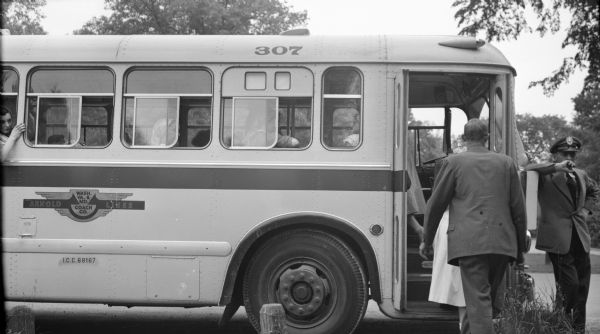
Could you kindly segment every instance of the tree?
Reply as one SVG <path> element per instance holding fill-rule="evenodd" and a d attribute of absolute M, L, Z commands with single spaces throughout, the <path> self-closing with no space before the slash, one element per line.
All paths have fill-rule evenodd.
<path fill-rule="evenodd" d="M 579 166 L 585 169 L 593 179 L 600 181 L 600 137 L 597 136 L 600 134 L 600 88 L 592 90 L 583 92 L 573 99 L 577 114 L 574 119 L 574 123 L 579 129 L 581 138 L 585 146 L 580 154 L 578 154 L 578 162 Z"/>
<path fill-rule="evenodd" d="M 278 0 L 105 0 L 105 7 L 113 11 L 110 16 L 95 17 L 84 25 L 81 29 L 74 32 L 76 34 L 230 34 L 276 34 L 305 23 L 307 16 L 306 12 L 293 12 L 285 3 Z"/>
<path fill-rule="evenodd" d="M 452 6 L 458 8 L 455 17 L 461 30 L 458 34 L 467 35 L 474 35 L 480 31 L 485 32 L 487 41 L 516 39 L 522 33 L 527 33 L 532 31 L 525 17 L 528 4 L 536 15 L 539 21 L 535 30 L 542 36 L 548 32 L 555 33 L 560 30 L 560 10 L 565 9 L 570 12 L 571 18 L 565 39 L 562 44 L 563 48 L 569 45 L 576 46 L 578 51 L 571 57 L 564 58 L 561 66 L 549 76 L 543 79 L 530 83 L 530 87 L 541 85 L 546 95 L 551 95 L 564 82 L 568 81 L 569 76 L 576 70 L 587 68 L 587 74 L 582 92 L 586 92 L 600 88 L 600 29 L 599 25 L 600 5 L 599 0 L 552 0 L 552 6 L 545 5 L 544 0 L 455 0 Z"/>
<path fill-rule="evenodd" d="M 538 117 L 527 113 L 525 114 L 516 114 L 517 129 L 523 141 L 524 147 L 529 159 L 536 162 L 548 160 L 550 148 L 555 141 L 562 137 L 573 134 L 573 127 L 569 126 L 563 117 L 552 115 L 545 115 Z"/>
<path fill-rule="evenodd" d="M 46 0 L 3 0 L 1 6 L 2 10 L 0 24 L 1 29 L 8 29 L 11 34 L 21 35 L 24 34 L 46 34 L 39 21 L 45 17 L 41 12 L 41 7 L 46 6 Z"/>

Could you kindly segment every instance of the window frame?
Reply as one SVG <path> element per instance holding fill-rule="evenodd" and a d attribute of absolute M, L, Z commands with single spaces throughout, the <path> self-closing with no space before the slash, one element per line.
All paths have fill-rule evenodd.
<path fill-rule="evenodd" d="M 268 96 L 260 97 L 255 96 L 251 97 L 234 96 L 232 97 L 231 114 L 232 112 L 231 121 L 231 144 L 228 148 L 235 150 L 269 150 L 275 148 L 278 140 L 279 118 L 279 97 Z M 234 145 L 235 123 L 235 103 L 237 99 L 242 99 L 247 100 L 251 99 L 258 100 L 275 100 L 275 139 L 271 146 L 238 146 Z"/>
<path fill-rule="evenodd" d="M 244 89 L 247 91 L 266 91 L 268 86 L 267 79 L 267 73 L 263 71 L 247 71 L 249 72 L 245 72 L 244 79 Z M 263 88 L 248 88 L 248 75 L 250 74 L 254 74 L 254 75 L 258 74 L 262 74 L 263 80 L 264 85 Z"/>
<path fill-rule="evenodd" d="M 83 97 L 79 95 L 69 95 L 59 96 L 59 94 L 49 95 L 41 94 L 36 96 L 36 109 L 35 130 L 34 145 L 37 147 L 51 147 L 68 148 L 72 148 L 78 145 L 81 137 L 81 125 L 82 113 L 83 105 L 82 107 Z M 40 111 L 40 99 L 69 99 L 74 98 L 78 100 L 78 109 L 77 132 L 76 141 L 71 144 L 38 144 L 39 125 Z"/>
<path fill-rule="evenodd" d="M 28 72 L 25 89 L 25 102 L 24 112 L 26 131 L 29 127 L 28 117 L 30 110 L 29 99 L 35 97 L 36 99 L 36 120 L 34 141 L 37 141 L 38 131 L 38 126 L 37 122 L 39 115 L 39 97 L 45 98 L 52 97 L 60 98 L 73 97 L 80 97 L 79 114 L 78 142 L 72 145 L 35 144 L 35 142 L 30 142 L 27 137 L 26 132 L 24 136 L 24 141 L 27 146 L 34 148 L 53 148 L 86 149 L 104 149 L 111 145 L 114 139 L 112 135 L 114 130 L 116 85 L 117 76 L 113 68 L 106 66 L 83 65 L 79 66 L 51 65 L 44 65 L 31 68 Z M 32 77 L 36 72 L 46 70 L 54 71 L 59 70 L 65 71 L 78 70 L 101 70 L 108 71 L 112 76 L 112 91 L 109 93 L 52 93 L 45 92 L 39 93 L 30 93 Z M 107 119 L 107 129 L 110 137 L 106 144 L 102 146 L 96 146 L 78 145 L 81 138 L 83 105 L 83 99 L 86 97 L 110 97 L 112 100 L 112 113 Z"/>
<path fill-rule="evenodd" d="M 292 89 L 292 85 L 291 72 L 289 71 L 277 71 L 275 72 L 274 73 L 274 90 L 279 91 L 289 91 Z M 288 88 L 278 88 L 277 85 L 277 78 L 279 74 L 283 74 L 287 75 L 288 79 L 289 79 L 288 84 L 289 84 Z"/>
<path fill-rule="evenodd" d="M 321 109 L 320 116 L 321 116 L 320 123 L 320 138 L 321 144 L 327 151 L 345 151 L 349 152 L 358 150 L 362 146 L 364 138 L 364 76 L 362 72 L 358 67 L 352 66 L 331 66 L 324 70 L 321 79 Z M 348 147 L 332 147 L 327 145 L 324 140 L 325 128 L 324 130 L 325 122 L 325 99 L 360 99 L 359 104 L 360 108 L 359 112 L 360 118 L 359 136 L 359 141 L 356 146 Z M 361 87 L 361 94 L 325 94 L 325 80 L 328 73 L 335 70 L 351 70 L 355 72 L 359 75 Z M 332 128 L 333 126 L 333 113 L 332 115 Z"/>
<path fill-rule="evenodd" d="M 137 95 L 133 96 L 133 112 L 132 133 L 131 148 L 170 148 L 177 144 L 178 140 L 179 124 L 179 118 L 180 96 L 168 95 L 161 96 L 152 94 L 152 96 L 141 96 Z M 160 145 L 136 145 L 135 140 L 137 113 L 138 99 L 145 99 L 149 100 L 154 99 L 173 99 L 173 97 L 176 101 L 176 108 L 175 131 L 177 135 L 175 136 L 175 140 L 172 144 Z M 167 126 L 168 129 L 168 123 Z"/>
<path fill-rule="evenodd" d="M 19 72 L 15 67 L 11 66 L 2 65 L 1 68 L 2 71 L 11 71 L 15 73 L 16 77 L 17 84 L 17 88 L 16 92 L 5 92 L 0 90 L 0 102 L 5 100 L 4 96 L 15 97 L 14 110 L 8 110 L 11 111 L 11 117 L 13 117 L 13 122 L 17 125 L 17 121 L 19 106 L 19 98 L 21 79 Z M 0 103 L 4 106 L 6 104 Z"/>

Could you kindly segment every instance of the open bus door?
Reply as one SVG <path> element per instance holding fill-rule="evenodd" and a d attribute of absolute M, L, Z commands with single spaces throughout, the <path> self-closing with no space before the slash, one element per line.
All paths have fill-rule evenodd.
<path fill-rule="evenodd" d="M 489 148 L 503 153 L 507 128 L 506 100 L 507 76 L 489 73 L 426 71 L 412 72 L 402 71 L 395 78 L 395 131 L 394 168 L 395 175 L 409 176 L 410 188 L 394 191 L 394 283 L 393 298 L 394 306 L 398 311 L 409 314 L 414 317 L 435 318 L 456 318 L 455 307 L 429 302 L 428 297 L 431 283 L 432 265 L 431 261 L 422 259 L 418 254 L 419 238 L 413 229 L 407 227 L 407 199 L 420 192 L 421 202 L 428 201 L 434 182 L 436 165 L 447 155 L 463 151 L 467 148 L 460 139 L 464 126 L 470 118 L 478 118 L 489 121 L 489 125 L 492 130 L 492 142 Z M 425 204 L 420 204 L 418 209 L 417 219 L 422 225 Z"/>
<path fill-rule="evenodd" d="M 406 199 L 406 190 L 410 185 L 410 180 L 407 174 L 407 147 L 408 99 L 408 87 L 409 81 L 408 70 L 404 70 L 395 77 L 394 85 L 395 89 L 394 112 L 394 141 L 393 168 L 394 182 L 393 205 L 394 211 L 393 220 L 393 296 L 392 294 L 394 308 L 399 311 L 403 311 L 406 307 L 406 273 L 404 269 L 404 264 L 406 261 Z"/>

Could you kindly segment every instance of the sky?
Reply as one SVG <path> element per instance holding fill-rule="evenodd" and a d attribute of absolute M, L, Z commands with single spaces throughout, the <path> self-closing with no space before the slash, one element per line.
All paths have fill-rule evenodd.
<path fill-rule="evenodd" d="M 313 35 L 365 35 L 388 34 L 413 35 L 457 35 L 459 31 L 454 15 L 456 10 L 451 7 L 453 0 L 286 0 L 293 10 L 306 10 L 308 14 L 308 22 L 307 27 Z M 529 113 L 538 116 L 546 114 L 560 115 L 571 121 L 574 115 L 572 99 L 581 90 L 585 73 L 580 71 L 574 73 L 567 84 L 563 84 L 551 97 L 544 96 L 540 87 L 528 88 L 529 82 L 545 78 L 560 66 L 564 57 L 574 55 L 575 48 L 562 49 L 561 45 L 566 34 L 564 25 L 561 31 L 554 35 L 549 34 L 542 38 L 535 34 L 521 35 L 517 41 L 491 43 L 502 51 L 517 72 L 515 87 L 515 106 L 518 114 Z M 92 17 L 110 13 L 104 7 L 104 0 L 47 0 L 47 4 L 42 10 L 47 17 L 41 21 L 43 27 L 50 35 L 66 35 L 79 28 Z M 563 25 L 569 21 L 569 17 L 561 16 Z M 537 21 L 531 20 L 530 25 L 534 27 Z"/>

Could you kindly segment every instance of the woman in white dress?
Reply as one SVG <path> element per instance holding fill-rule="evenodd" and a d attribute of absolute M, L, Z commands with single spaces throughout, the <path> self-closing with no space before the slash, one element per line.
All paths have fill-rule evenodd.
<path fill-rule="evenodd" d="M 434 253 L 433 257 L 432 274 L 432 278 L 429 295 L 429 301 L 443 304 L 452 305 L 458 307 L 460 324 L 461 328 L 466 316 L 466 305 L 463 290 L 460 269 L 458 266 L 454 266 L 447 263 L 447 238 L 446 234 L 448 226 L 449 216 L 448 210 L 446 210 L 441 220 L 433 242 Z"/>

